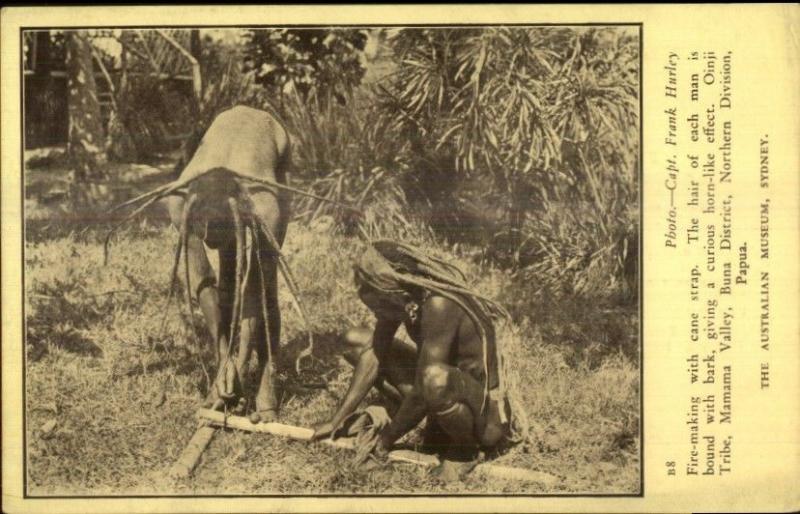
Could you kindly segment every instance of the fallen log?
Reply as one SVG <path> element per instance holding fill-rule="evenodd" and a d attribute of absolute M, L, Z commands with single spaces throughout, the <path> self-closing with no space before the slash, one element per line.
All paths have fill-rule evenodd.
<path fill-rule="evenodd" d="M 273 422 L 253 424 L 248 418 L 239 416 L 226 416 L 225 413 L 208 409 L 199 409 L 196 414 L 199 419 L 216 427 L 224 427 L 256 433 L 266 433 L 302 441 L 310 441 L 314 433 L 313 429 Z M 502 479 L 537 483 L 548 486 L 552 486 L 559 482 L 559 478 L 548 473 L 528 469 L 505 466 L 489 463 L 481 463 L 476 466 L 473 472 L 487 476 Z M 434 467 L 440 464 L 439 459 L 435 456 L 410 450 L 392 450 L 388 456 L 389 460 L 395 462 L 404 462 L 427 467 Z M 334 447 L 353 450 L 355 438 L 339 438 L 334 440 L 330 439 L 323 439 L 318 442 Z"/>

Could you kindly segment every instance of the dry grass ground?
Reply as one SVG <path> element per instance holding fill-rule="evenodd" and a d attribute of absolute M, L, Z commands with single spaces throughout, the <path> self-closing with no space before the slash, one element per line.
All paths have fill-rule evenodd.
<path fill-rule="evenodd" d="M 635 345 L 637 327 L 635 307 L 605 309 L 598 303 L 516 306 L 515 312 L 530 311 L 501 332 L 531 424 L 531 438 L 498 459 L 500 463 L 540 470 L 560 477 L 557 484 L 546 489 L 539 485 L 470 478 L 459 484 L 441 484 L 413 465 L 401 464 L 369 472 L 349 467 L 346 453 L 323 446 L 235 432 L 218 432 L 193 478 L 172 483 L 164 472 L 174 462 L 197 426 L 193 416 L 207 384 L 204 367 L 212 364 L 199 310 L 192 321 L 203 337 L 199 345 L 184 321 L 186 308 L 178 300 L 165 310 L 168 275 L 177 234 L 158 215 L 122 231 L 112 246 L 109 266 L 102 266 L 103 222 L 71 229 L 31 203 L 25 253 L 26 276 L 28 493 L 35 495 L 218 494 L 413 493 L 638 493 L 639 480 L 639 375 Z M 345 391 L 351 370 L 339 357 L 335 335 L 350 326 L 370 323 L 370 315 L 355 297 L 349 264 L 360 249 L 358 241 L 331 234 L 326 228 L 291 225 L 285 250 L 296 276 L 317 338 L 314 359 L 299 376 L 293 372 L 294 357 L 306 342 L 300 319 L 291 306 L 286 288 L 281 286 L 283 320 L 282 355 L 279 363 L 283 422 L 306 426 L 329 415 Z M 461 261 L 485 293 L 513 302 L 515 286 L 505 273 Z M 614 330 L 591 324 L 612 317 Z M 327 391 L 302 386 L 327 381 Z"/>

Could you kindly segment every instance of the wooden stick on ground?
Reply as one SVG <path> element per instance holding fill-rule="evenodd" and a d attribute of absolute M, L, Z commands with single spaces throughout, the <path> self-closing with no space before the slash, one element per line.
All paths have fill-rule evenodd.
<path fill-rule="evenodd" d="M 198 409 L 197 414 L 198 418 L 217 427 L 227 427 L 250 432 L 266 433 L 302 441 L 310 441 L 314 433 L 312 429 L 277 423 L 264 423 L 254 424 L 247 418 L 239 416 L 226 416 L 224 413 L 208 409 Z M 554 485 L 559 481 L 558 477 L 543 472 L 488 463 L 480 463 L 473 471 L 490 477 L 537 483 L 548 486 Z M 436 456 L 425 454 L 410 450 L 395 450 L 390 452 L 388 457 L 390 461 L 399 462 L 405 462 L 428 467 L 434 467 L 440 463 Z M 337 448 L 354 449 L 354 438 L 340 438 L 335 440 L 325 439 L 318 442 Z"/>
<path fill-rule="evenodd" d="M 250 432 L 266 433 L 302 441 L 310 441 L 314 433 L 312 429 L 274 422 L 253 424 L 248 418 L 239 416 L 225 416 L 224 413 L 207 409 L 198 409 L 197 414 L 198 418 L 217 427 L 227 427 Z M 439 460 L 434 456 L 408 450 L 396 450 L 389 453 L 389 460 L 397 462 L 407 462 L 432 467 L 439 464 Z M 324 439 L 319 442 L 333 447 L 352 450 L 355 446 L 355 438 L 339 438 L 334 440 L 330 439 Z"/>
<path fill-rule="evenodd" d="M 208 421 L 201 420 L 193 436 L 179 457 L 177 461 L 173 464 L 168 472 L 169 476 L 175 478 L 185 478 L 189 476 L 197 465 L 203 453 L 210 443 L 216 431 L 216 427 L 210 425 Z M 222 400 L 217 400 L 214 404 L 211 409 L 203 409 L 211 412 L 215 412 L 223 406 Z"/>
<path fill-rule="evenodd" d="M 173 464 L 169 471 L 169 476 L 176 478 L 184 478 L 190 476 L 199 461 L 202 454 L 210 443 L 216 431 L 216 427 L 210 426 L 204 424 L 198 428 L 177 461 Z"/>

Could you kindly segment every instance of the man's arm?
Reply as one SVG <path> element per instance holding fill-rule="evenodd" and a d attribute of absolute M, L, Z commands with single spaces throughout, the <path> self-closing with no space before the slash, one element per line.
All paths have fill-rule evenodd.
<path fill-rule="evenodd" d="M 447 364 L 453 342 L 456 336 L 461 317 L 460 310 L 456 304 L 442 297 L 434 296 L 422 307 L 421 330 L 422 343 L 419 350 L 414 388 L 411 394 L 406 396 L 393 420 L 381 433 L 380 440 L 384 450 L 390 448 L 397 440 L 414 427 L 425 417 L 427 410 L 423 394 L 423 379 L 426 368 L 432 365 L 441 364 Z"/>
<path fill-rule="evenodd" d="M 378 376 L 380 367 L 379 357 L 391 343 L 399 326 L 398 322 L 377 319 L 371 347 L 362 352 L 357 363 L 347 392 L 344 399 L 334 415 L 329 421 L 316 426 L 314 437 L 318 438 L 329 434 L 350 414 L 354 411 L 374 384 Z"/>

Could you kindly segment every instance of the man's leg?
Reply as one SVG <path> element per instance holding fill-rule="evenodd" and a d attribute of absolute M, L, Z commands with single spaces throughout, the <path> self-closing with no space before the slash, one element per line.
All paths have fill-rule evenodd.
<path fill-rule="evenodd" d="M 233 399 L 240 390 L 237 383 L 238 374 L 233 353 L 234 349 L 230 340 L 231 326 L 233 319 L 233 306 L 235 291 L 236 257 L 236 244 L 232 242 L 218 249 L 219 265 L 219 276 L 218 287 L 209 289 L 216 289 L 217 303 L 220 313 L 220 322 L 219 335 L 215 349 L 217 369 L 215 381 L 209 399 L 213 401 L 218 395 L 227 400 Z"/>
<path fill-rule="evenodd" d="M 227 387 L 225 381 L 224 365 L 227 352 L 227 337 L 226 332 L 230 322 L 230 313 L 220 306 L 220 294 L 217 281 L 213 269 L 208 260 L 203 242 L 195 235 L 190 233 L 188 239 L 188 246 L 182 250 L 188 254 L 189 280 L 190 294 L 197 299 L 211 336 L 213 349 L 217 358 L 217 374 L 205 403 L 208 407 L 214 403 L 220 395 L 225 396 L 232 393 L 232 380 Z M 173 226 L 180 230 L 185 202 L 182 197 L 168 197 L 167 206 Z M 226 275 L 226 269 L 230 267 L 225 252 L 220 250 L 220 283 L 224 288 Z M 187 287 L 185 273 L 180 271 L 184 267 L 181 261 L 178 274 L 184 287 Z"/>
<path fill-rule="evenodd" d="M 263 267 L 263 279 L 258 279 L 258 270 L 252 269 L 253 280 L 248 282 L 246 313 L 242 336 L 249 341 L 248 346 L 256 350 L 258 357 L 258 388 L 255 399 L 255 412 L 251 418 L 253 422 L 267 422 L 276 420 L 278 403 L 275 387 L 275 361 L 280 344 L 281 322 L 277 285 L 277 262 L 273 253 L 264 250 L 266 242 L 262 242 L 260 246 L 262 250 L 260 257 L 256 257 L 255 253 L 250 253 L 256 264 L 259 258 Z M 264 326 L 264 308 L 267 316 L 267 327 Z M 247 361 L 240 359 L 240 365 L 243 369 Z M 266 290 L 262 297 L 262 282 Z"/>
<path fill-rule="evenodd" d="M 502 431 L 496 403 L 489 400 L 482 412 L 484 389 L 478 380 L 456 367 L 444 365 L 433 365 L 423 369 L 423 393 L 429 414 L 450 437 L 449 445 L 443 453 L 443 462 L 431 472 L 446 481 L 455 481 L 460 479 L 477 464 L 479 455 L 479 445 L 492 446 L 498 442 Z"/>
<path fill-rule="evenodd" d="M 280 343 L 281 325 L 277 286 L 277 253 L 270 242 L 271 239 L 281 246 L 285 235 L 286 209 L 270 191 L 251 189 L 250 194 L 252 201 L 251 206 L 258 221 L 267 225 L 262 228 L 268 230 L 272 237 L 267 236 L 259 230 L 251 244 L 253 250 L 250 254 L 251 270 L 246 289 L 238 367 L 243 370 L 253 349 L 257 349 L 259 360 L 258 365 L 259 383 L 256 395 L 256 411 L 250 419 L 255 422 L 265 422 L 274 421 L 277 417 L 277 395 L 275 390 L 274 363 Z M 267 328 L 264 327 L 264 308 L 267 316 Z M 273 362 L 269 361 L 269 354 L 273 355 Z M 258 273 L 260 263 L 262 275 Z"/>
<path fill-rule="evenodd" d="M 215 346 L 216 352 L 221 338 L 225 338 L 222 312 L 220 308 L 216 277 L 207 257 L 203 243 L 198 237 L 190 234 L 188 240 L 188 248 L 184 248 L 183 252 L 188 252 L 189 275 L 192 296 L 196 298 L 203 313 L 206 324 Z M 172 224 L 179 231 L 185 203 L 183 198 L 172 196 L 167 199 L 167 206 Z M 185 273 L 179 271 L 184 268 L 181 261 L 178 274 L 184 287 L 187 287 Z"/>
<path fill-rule="evenodd" d="M 499 408 L 504 407 L 488 399 L 484 407 L 485 392 L 482 384 L 472 376 L 456 367 L 439 364 L 427 367 L 423 371 L 423 394 L 430 413 L 444 430 L 451 437 L 453 445 L 469 455 L 472 449 L 477 450 L 478 445 L 485 446 L 493 446 L 499 442 L 505 432 L 500 421 Z"/>

